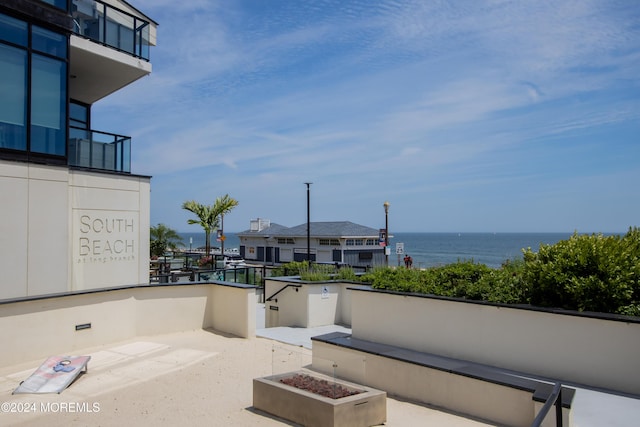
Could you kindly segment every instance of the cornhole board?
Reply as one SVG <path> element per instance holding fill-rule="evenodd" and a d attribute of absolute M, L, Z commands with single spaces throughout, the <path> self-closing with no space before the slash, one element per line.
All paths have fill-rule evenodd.
<path fill-rule="evenodd" d="M 30 376 L 15 389 L 12 394 L 29 393 L 60 393 L 65 389 L 83 372 L 88 370 L 87 365 L 92 356 L 51 356 Z"/>

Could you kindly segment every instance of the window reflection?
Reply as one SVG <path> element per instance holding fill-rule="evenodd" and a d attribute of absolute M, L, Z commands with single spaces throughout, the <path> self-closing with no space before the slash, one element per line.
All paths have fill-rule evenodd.
<path fill-rule="evenodd" d="M 0 40 L 27 47 L 28 41 L 28 30 L 27 23 L 11 17 L 1 14 L 0 15 Z"/>
<path fill-rule="evenodd" d="M 67 0 L 41 0 L 44 2 L 54 6 L 60 9 L 64 10 L 68 10 L 67 7 Z"/>
<path fill-rule="evenodd" d="M 32 33 L 32 48 L 37 51 L 44 53 L 63 59 L 67 58 L 67 38 L 63 35 L 35 26 L 33 26 Z"/>
<path fill-rule="evenodd" d="M 54 59 L 34 54 L 32 58 L 31 133 L 31 151 L 64 156 L 66 145 L 66 117 L 65 113 L 66 97 L 66 64 Z"/>
<path fill-rule="evenodd" d="M 26 112 L 27 52 L 23 50 L 0 44 L 0 94 L 2 94 L 2 102 L 0 102 L 0 148 L 26 150 Z"/>

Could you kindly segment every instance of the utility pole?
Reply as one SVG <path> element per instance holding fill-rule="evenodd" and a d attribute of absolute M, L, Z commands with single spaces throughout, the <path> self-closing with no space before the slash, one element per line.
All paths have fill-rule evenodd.
<path fill-rule="evenodd" d="M 310 188 L 311 182 L 305 182 L 305 184 L 307 188 L 307 261 L 310 265 L 311 263 L 310 248 Z"/>
<path fill-rule="evenodd" d="M 389 237 L 388 215 L 390 205 L 388 201 L 385 201 L 383 205 L 384 206 L 385 216 L 385 249 L 384 247 L 385 255 L 385 261 L 387 268 L 389 265 L 388 253 Z"/>

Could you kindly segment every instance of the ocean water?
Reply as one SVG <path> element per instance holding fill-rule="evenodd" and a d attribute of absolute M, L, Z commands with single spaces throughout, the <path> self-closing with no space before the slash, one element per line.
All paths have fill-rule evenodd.
<path fill-rule="evenodd" d="M 397 263 L 396 243 L 404 243 L 404 252 L 413 258 L 413 268 L 430 267 L 471 260 L 495 268 L 500 267 L 506 260 L 522 259 L 522 249 L 530 248 L 536 253 L 541 244 L 554 244 L 562 240 L 568 239 L 573 233 L 393 233 L 393 237 L 390 242 L 391 252 L 389 259 L 390 264 Z"/>
<path fill-rule="evenodd" d="M 183 245 L 187 249 L 196 249 L 200 247 L 205 248 L 205 232 L 179 232 L 178 234 L 181 236 Z M 224 244 L 225 250 L 233 248 L 239 248 L 240 244 L 239 238 L 237 237 L 235 233 L 225 233 L 225 240 Z M 211 236 L 211 243 L 212 248 L 221 247 L 221 242 L 216 241 L 216 235 L 214 232 Z"/>
<path fill-rule="evenodd" d="M 562 240 L 568 239 L 572 233 L 436 233 L 422 232 L 416 233 L 398 232 L 390 239 L 391 253 L 389 260 L 390 265 L 397 265 L 396 243 L 404 243 L 404 254 L 409 254 L 413 259 L 413 268 L 423 268 L 444 265 L 465 260 L 471 260 L 495 268 L 500 267 L 505 260 L 522 259 L 522 250 L 530 247 L 536 253 L 541 244 L 554 244 Z M 184 248 L 189 248 L 191 238 L 191 248 L 203 247 L 205 243 L 205 236 L 203 232 L 193 232 L 191 233 L 179 233 L 183 239 Z M 225 249 L 236 248 L 240 246 L 239 238 L 233 233 L 226 233 Z M 211 245 L 215 247 L 220 247 L 220 242 L 216 242 L 213 234 Z M 404 255 L 400 255 L 401 264 Z"/>

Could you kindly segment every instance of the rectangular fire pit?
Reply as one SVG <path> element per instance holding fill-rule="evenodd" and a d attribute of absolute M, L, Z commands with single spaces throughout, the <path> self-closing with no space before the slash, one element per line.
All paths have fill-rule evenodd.
<path fill-rule="evenodd" d="M 335 427 L 346 426 L 350 427 L 361 426 L 365 427 L 382 424 L 386 421 L 386 392 L 340 380 L 314 372 L 305 370 L 253 379 L 253 404 L 255 408 L 290 421 L 309 427 L 318 426 L 330 426 Z"/>

